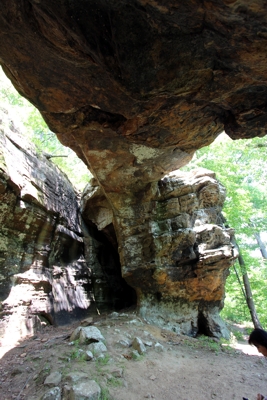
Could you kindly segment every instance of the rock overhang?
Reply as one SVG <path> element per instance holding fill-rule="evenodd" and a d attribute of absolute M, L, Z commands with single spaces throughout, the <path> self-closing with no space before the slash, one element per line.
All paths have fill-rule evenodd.
<path fill-rule="evenodd" d="M 208 1 L 204 2 L 193 0 L 185 3 L 145 0 L 130 2 L 123 0 L 102 1 L 84 0 L 80 3 L 53 0 L 11 1 L 4 0 L 2 6 L 0 30 L 3 39 L 0 46 L 0 59 L 5 71 L 17 89 L 40 110 L 51 129 L 56 132 L 62 143 L 74 149 L 86 163 L 107 191 L 112 190 L 107 183 L 112 181 L 112 187 L 118 186 L 118 190 L 132 180 L 131 186 L 135 186 L 142 174 L 145 183 L 157 180 L 167 173 L 187 163 L 196 149 L 210 144 L 223 129 L 233 138 L 246 138 L 265 135 L 267 120 L 266 96 L 267 90 L 266 80 L 267 72 L 266 53 L 267 20 L 264 1 Z"/>
<path fill-rule="evenodd" d="M 101 188 L 107 214 L 95 216 L 98 224 L 113 220 L 123 276 L 135 287 L 143 310 L 148 310 L 156 298 L 155 306 L 159 311 L 164 297 L 166 302 L 162 312 L 167 315 L 176 299 L 187 299 L 189 303 L 176 304 L 174 314 L 180 313 L 181 317 L 191 309 L 186 330 L 192 322 L 197 331 L 199 313 L 213 315 L 215 321 L 223 303 L 224 285 L 229 266 L 233 261 L 230 241 L 217 252 L 212 248 L 201 249 L 201 229 L 196 228 L 194 234 L 200 239 L 196 247 L 192 246 L 192 235 L 186 235 L 190 239 L 185 248 L 173 248 L 171 255 L 163 245 L 163 251 L 155 251 L 158 238 L 149 239 L 151 215 L 164 175 L 181 167 L 189 161 L 197 149 L 210 144 L 223 130 L 233 139 L 265 136 L 267 121 L 266 81 L 267 75 L 266 51 L 267 29 L 266 2 L 262 0 L 251 2 L 244 0 L 204 1 L 190 0 L 185 3 L 174 1 L 135 0 L 131 2 L 124 0 L 85 0 L 78 2 L 59 0 L 3 0 L 0 21 L 0 63 L 18 91 L 37 107 L 50 127 L 64 144 L 70 147 L 85 161 Z M 171 215 L 168 221 L 156 221 L 159 230 L 172 231 L 181 224 L 183 228 L 189 223 L 188 219 Z M 161 272 L 162 260 L 171 256 L 191 259 L 186 268 L 178 264 Z M 196 226 L 207 220 L 205 200 L 205 192 L 198 198 L 204 209 L 196 215 Z M 152 278 L 149 282 L 151 290 L 142 291 L 141 279 L 146 270 Z M 206 284 L 202 287 L 191 285 L 190 277 L 201 279 L 204 265 Z M 149 263 L 154 257 L 159 260 L 157 275 Z M 168 202 L 168 212 L 172 212 L 176 202 L 165 198 Z M 190 208 L 194 207 L 194 196 L 184 201 Z M 127 252 L 127 245 L 131 248 L 136 236 L 135 253 Z M 183 285 L 178 283 L 184 273 L 188 278 Z M 223 194 L 216 199 L 221 208 Z M 168 304 L 167 298 L 171 291 L 173 296 Z M 227 237 L 228 232 L 224 228 L 222 236 Z M 208 193 L 214 196 L 213 186 Z M 213 229 L 206 229 L 206 236 Z M 162 203 L 161 213 L 166 211 Z"/>

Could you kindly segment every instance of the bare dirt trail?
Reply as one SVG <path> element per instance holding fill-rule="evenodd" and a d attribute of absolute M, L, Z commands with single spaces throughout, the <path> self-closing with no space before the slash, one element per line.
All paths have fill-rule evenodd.
<path fill-rule="evenodd" d="M 244 340 L 235 343 L 230 346 L 226 344 L 222 345 L 209 339 L 195 339 L 179 335 L 166 331 L 145 323 L 133 313 L 109 315 L 94 322 L 105 338 L 108 351 L 103 361 L 85 361 L 79 357 L 77 345 L 69 345 L 69 336 L 78 324 L 72 326 L 56 328 L 51 326 L 46 327 L 39 333 L 22 341 L 15 347 L 4 354 L 5 350 L 2 346 L 2 358 L 0 362 L 0 400 L 40 400 L 47 389 L 44 385 L 44 380 L 51 372 L 58 371 L 62 374 L 61 389 L 65 388 L 64 378 L 70 371 L 81 371 L 88 374 L 88 378 L 96 380 L 103 390 L 102 400 L 139 400 L 149 398 L 160 400 L 218 399 L 222 400 L 239 399 L 245 398 L 255 399 L 258 392 L 267 394 L 267 382 L 266 378 L 267 360 L 257 353 L 256 349 L 246 343 L 247 338 L 244 333 Z M 136 360 L 132 356 L 132 348 L 123 346 L 123 342 L 131 342 L 135 337 L 139 337 L 146 345 L 146 352 Z M 155 348 L 156 343 L 160 344 L 159 349 Z"/>

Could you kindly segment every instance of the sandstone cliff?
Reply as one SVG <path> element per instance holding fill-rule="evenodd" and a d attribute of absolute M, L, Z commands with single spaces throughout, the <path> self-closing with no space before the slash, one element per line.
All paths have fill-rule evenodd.
<path fill-rule="evenodd" d="M 86 312 L 92 300 L 91 295 L 91 272 L 84 259 L 84 247 L 76 194 L 67 178 L 54 164 L 41 154 L 37 153 L 34 147 L 23 138 L 16 129 L 13 122 L 8 119 L 8 115 L 1 111 L 0 150 L 0 206 L 1 210 L 0 249 L 0 299 L 2 303 L 2 330 L 6 330 L 6 325 L 9 324 L 9 330 L 18 335 L 30 332 L 40 324 L 43 316 L 47 322 L 55 324 L 65 323 Z"/>
<path fill-rule="evenodd" d="M 105 218 L 111 222 L 105 231 L 118 251 L 123 276 L 136 291 L 141 310 L 146 306 L 148 297 L 140 281 L 142 275 L 146 276 L 166 266 L 166 273 L 158 273 L 169 288 L 168 268 L 173 262 L 166 261 L 169 243 L 164 235 L 157 235 L 157 226 L 169 225 L 151 217 L 156 203 L 172 202 L 165 193 L 161 201 L 158 196 L 159 182 L 164 182 L 164 176 L 186 164 L 197 149 L 210 143 L 224 130 L 234 139 L 265 135 L 267 123 L 266 82 L 267 77 L 266 48 L 267 29 L 266 0 L 230 0 L 208 1 L 192 0 L 187 1 L 143 0 L 86 0 L 79 2 L 60 0 L 3 0 L 1 4 L 0 29 L 0 60 L 5 72 L 19 92 L 33 103 L 41 112 L 50 127 L 64 144 L 72 148 L 86 164 L 94 176 L 109 207 Z M 190 225 L 183 224 L 182 228 L 188 229 L 189 246 L 187 250 L 178 244 L 178 263 L 181 252 L 189 257 L 196 254 L 196 266 L 203 262 L 201 252 L 194 252 L 194 235 L 201 237 L 194 227 L 190 213 Z M 229 259 L 221 252 L 223 268 L 229 266 Z M 222 290 L 217 298 L 217 289 L 213 291 L 215 300 L 222 301 Z M 225 236 L 218 228 L 210 228 L 219 237 Z M 180 193 L 172 203 L 180 206 Z M 154 260 L 157 266 L 155 270 L 148 264 Z M 194 296 L 186 295 L 188 302 L 194 301 Z M 159 294 L 157 306 L 164 305 Z M 136 253 L 130 252 L 132 242 Z M 167 246 L 165 250 L 160 251 L 160 246 Z"/>
<path fill-rule="evenodd" d="M 119 248 L 122 276 L 136 292 L 139 312 L 146 320 L 162 327 L 192 335 L 202 332 L 208 335 L 227 337 L 227 331 L 218 314 L 223 306 L 225 282 L 234 259 L 231 241 L 233 231 L 225 227 L 221 211 L 225 198 L 225 190 L 215 178 L 215 174 L 205 169 L 185 173 L 177 172 L 167 176 L 152 185 L 138 204 L 131 205 L 125 196 L 121 195 L 122 207 L 120 217 L 116 219 L 116 229 L 119 234 Z M 113 246 L 117 248 L 111 208 L 96 182 L 92 182 L 84 192 L 81 210 L 84 220 L 93 222 Z"/>

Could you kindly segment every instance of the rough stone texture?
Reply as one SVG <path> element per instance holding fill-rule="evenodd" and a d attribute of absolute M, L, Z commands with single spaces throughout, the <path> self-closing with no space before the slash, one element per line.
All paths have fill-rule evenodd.
<path fill-rule="evenodd" d="M 61 391 L 59 387 L 55 387 L 46 392 L 42 398 L 42 400 L 61 400 Z"/>
<path fill-rule="evenodd" d="M 0 20 L 0 61 L 6 73 L 20 93 L 30 100 L 41 112 L 50 127 L 64 144 L 72 148 L 85 161 L 101 188 L 103 209 L 93 219 L 95 225 L 106 228 L 106 236 L 115 250 L 108 261 L 99 262 L 99 277 L 104 269 L 117 285 L 118 275 L 109 272 L 118 266 L 119 253 L 123 277 L 136 289 L 141 312 L 147 314 L 158 313 L 161 308 L 164 319 L 172 308 L 178 325 L 184 325 L 189 331 L 189 323 L 183 315 L 193 315 L 192 333 L 196 328 L 197 320 L 203 325 L 207 324 L 206 305 L 213 301 L 214 317 L 220 308 L 223 296 L 223 284 L 231 257 L 227 231 L 221 226 L 213 226 L 216 220 L 208 216 L 205 229 L 193 222 L 195 201 L 202 202 L 195 192 L 176 193 L 179 200 L 162 193 L 166 174 L 186 164 L 191 158 L 195 150 L 212 142 L 223 129 L 234 139 L 265 135 L 267 122 L 267 59 L 266 43 L 267 37 L 266 0 L 206 0 L 173 1 L 137 0 L 83 0 L 78 2 L 61 0 L 2 0 Z M 186 217 L 181 218 L 174 213 L 177 208 L 186 210 Z M 106 290 L 102 298 L 103 304 L 109 297 Z M 206 239 L 214 243 L 211 249 L 206 244 Z M 151 217 L 156 205 L 157 218 Z"/>
<path fill-rule="evenodd" d="M 139 354 L 144 354 L 146 351 L 145 345 L 144 344 L 140 338 L 136 337 L 135 337 L 132 343 L 132 345 L 133 349 L 138 351 Z"/>
<path fill-rule="evenodd" d="M 76 372 L 70 373 L 65 377 L 66 382 L 68 382 L 70 386 L 65 387 L 64 394 L 64 399 L 69 400 L 96 400 L 100 398 L 101 390 L 99 386 L 94 380 L 90 380 L 86 374 L 81 372 Z"/>
<path fill-rule="evenodd" d="M 59 385 L 62 379 L 62 375 L 59 371 L 55 371 L 46 377 L 46 378 L 44 382 L 44 385 L 51 387 L 51 388 L 56 386 Z"/>
<path fill-rule="evenodd" d="M 219 312 L 223 306 L 225 281 L 234 259 L 231 242 L 232 230 L 225 228 L 221 211 L 225 198 L 225 190 L 215 178 L 215 174 L 204 169 L 185 173 L 177 171 L 150 185 L 138 205 L 127 203 L 126 196 L 121 195 L 120 217 L 116 219 L 122 275 L 131 287 L 135 288 L 137 295 L 137 302 L 141 315 L 151 322 L 181 332 L 194 335 L 199 331 L 216 336 L 227 336 L 227 331 L 219 316 Z M 87 191 L 84 200 L 87 204 L 82 206 L 81 210 L 95 209 L 98 216 L 101 212 L 100 201 L 102 197 L 101 191 L 91 189 L 91 199 Z"/>
<path fill-rule="evenodd" d="M 32 332 L 34 328 L 40 328 L 44 317 L 48 323 L 63 324 L 86 312 L 90 304 L 90 271 L 83 257 L 83 241 L 76 195 L 70 183 L 64 174 L 51 162 L 41 154 L 37 154 L 35 149 L 21 137 L 5 114 L 1 114 L 0 139 L 0 217 L 1 221 L 0 238 L 0 299 L 2 303 L 2 315 L 1 334 L 9 321 L 9 325 L 6 335 L 18 333 L 18 337 Z"/>
<path fill-rule="evenodd" d="M 98 328 L 94 326 L 84 327 L 79 326 L 75 329 L 70 338 L 70 341 L 80 340 L 79 341 L 80 344 L 89 344 L 93 342 L 97 342 L 101 341 L 105 339 Z"/>
<path fill-rule="evenodd" d="M 139 192 L 149 182 L 160 179 L 165 173 L 178 168 L 187 162 L 196 149 L 212 142 L 223 129 L 233 138 L 251 137 L 265 134 L 267 121 L 266 104 L 267 54 L 266 50 L 267 30 L 266 0 L 187 1 L 123 0 L 84 1 L 45 0 L 2 0 L 1 5 L 0 32 L 0 59 L 5 71 L 19 91 L 39 108 L 49 125 L 58 135 L 61 141 L 72 148 L 84 159 L 107 192 L 116 192 L 126 188 L 131 191 Z"/>
<path fill-rule="evenodd" d="M 100 399 L 101 391 L 101 389 L 99 385 L 93 380 L 88 380 L 85 382 L 79 382 L 70 389 L 70 394 L 68 399 L 71 400 L 96 400 Z"/>
<path fill-rule="evenodd" d="M 96 343 L 92 343 L 88 346 L 88 350 L 91 351 L 94 356 L 98 358 L 99 356 L 103 356 L 103 353 L 107 352 L 107 348 L 105 344 L 102 342 L 98 342 Z"/>

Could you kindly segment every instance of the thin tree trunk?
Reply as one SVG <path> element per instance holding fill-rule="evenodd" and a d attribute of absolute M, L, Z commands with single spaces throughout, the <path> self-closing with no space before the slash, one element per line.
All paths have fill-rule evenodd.
<path fill-rule="evenodd" d="M 255 237 L 261 252 L 263 258 L 266 259 L 267 259 L 267 251 L 266 247 L 261 238 L 261 237 L 260 233 L 256 232 L 256 227 L 255 223 L 253 223 L 250 219 L 250 221 L 249 225 L 255 230 L 254 233 L 254 235 Z"/>
<path fill-rule="evenodd" d="M 257 315 L 254 302 L 249 279 L 246 269 L 245 263 L 238 245 L 235 238 L 233 240 L 234 244 L 237 248 L 239 253 L 238 257 L 238 261 L 241 269 L 245 292 L 245 297 L 250 313 L 253 324 L 255 328 L 259 328 L 262 329 L 262 327 Z"/>
<path fill-rule="evenodd" d="M 256 239 L 258 244 L 263 258 L 266 259 L 267 259 L 267 250 L 265 245 L 261 239 L 260 233 L 254 233 L 254 235 Z"/>

